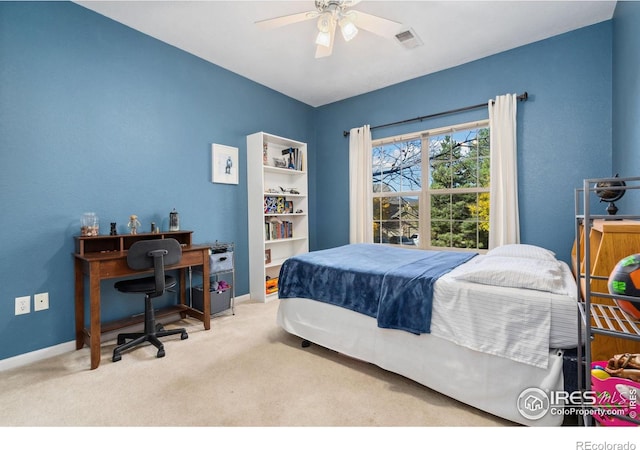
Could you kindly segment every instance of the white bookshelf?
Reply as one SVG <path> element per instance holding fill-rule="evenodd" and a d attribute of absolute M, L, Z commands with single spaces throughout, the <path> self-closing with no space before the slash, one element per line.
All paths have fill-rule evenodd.
<path fill-rule="evenodd" d="M 274 279 L 278 277 L 281 265 L 290 256 L 308 252 L 308 208 L 307 147 L 305 143 L 261 132 L 247 136 L 248 219 L 249 245 L 250 299 L 265 302 L 277 298 L 277 291 L 267 294 L 265 285 L 267 277 Z M 275 159 L 279 159 L 286 167 L 277 167 Z M 270 262 L 266 260 L 266 252 L 270 253 Z M 291 152 L 288 149 L 298 149 Z"/>

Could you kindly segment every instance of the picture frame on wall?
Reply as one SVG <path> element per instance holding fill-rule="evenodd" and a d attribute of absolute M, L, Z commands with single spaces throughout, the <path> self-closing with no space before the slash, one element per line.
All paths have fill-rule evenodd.
<path fill-rule="evenodd" d="M 234 184 L 238 184 L 239 163 L 238 158 L 238 148 L 213 143 L 211 151 L 212 169 L 212 183 Z"/>

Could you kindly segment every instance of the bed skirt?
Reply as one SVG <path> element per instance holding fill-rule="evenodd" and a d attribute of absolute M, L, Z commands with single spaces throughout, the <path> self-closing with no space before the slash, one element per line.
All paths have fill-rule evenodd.
<path fill-rule="evenodd" d="M 561 414 L 555 415 L 548 414 L 537 420 L 530 420 L 522 416 L 517 407 L 518 396 L 527 388 L 536 387 L 546 391 L 559 391 L 564 389 L 562 351 L 550 350 L 548 368 L 544 369 L 521 363 L 505 358 L 475 351 L 429 334 L 417 335 L 399 330 L 379 328 L 375 319 L 338 306 L 308 299 L 293 298 L 280 300 L 276 322 L 286 331 L 316 344 L 338 352 L 376 365 L 384 369 L 401 375 L 459 401 L 494 415 L 522 425 L 533 426 L 560 426 L 564 418 Z"/>

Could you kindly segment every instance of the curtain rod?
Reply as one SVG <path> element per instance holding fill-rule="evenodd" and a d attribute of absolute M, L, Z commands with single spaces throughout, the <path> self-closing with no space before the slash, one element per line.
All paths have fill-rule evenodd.
<path fill-rule="evenodd" d="M 479 104 L 460 108 L 442 112 L 419 117 L 414 118 L 391 123 L 370 127 L 370 130 L 402 124 L 428 119 L 451 114 L 461 112 L 477 109 L 488 106 L 486 102 L 481 104 Z M 526 91 L 522 94 L 517 96 L 517 99 L 521 101 L 526 101 L 528 98 L 528 94 Z M 346 137 L 351 133 L 348 131 L 343 131 L 343 136 Z"/>

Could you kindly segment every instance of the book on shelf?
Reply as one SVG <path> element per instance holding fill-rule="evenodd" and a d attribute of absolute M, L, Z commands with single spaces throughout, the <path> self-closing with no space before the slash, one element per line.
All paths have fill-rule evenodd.
<path fill-rule="evenodd" d="M 293 223 L 289 221 L 285 221 L 277 219 L 273 219 L 265 222 L 265 240 L 271 240 L 291 238 L 293 237 Z"/>
<path fill-rule="evenodd" d="M 285 198 L 282 196 L 264 196 L 264 214 L 280 214 L 285 212 Z"/>
<path fill-rule="evenodd" d="M 289 169 L 301 171 L 303 170 L 303 153 L 297 148 L 290 147 L 290 148 L 282 150 L 282 154 L 286 159 L 286 167 Z"/>
<path fill-rule="evenodd" d="M 284 196 L 264 196 L 264 214 L 282 214 L 293 213 L 293 202 L 286 200 Z"/>

